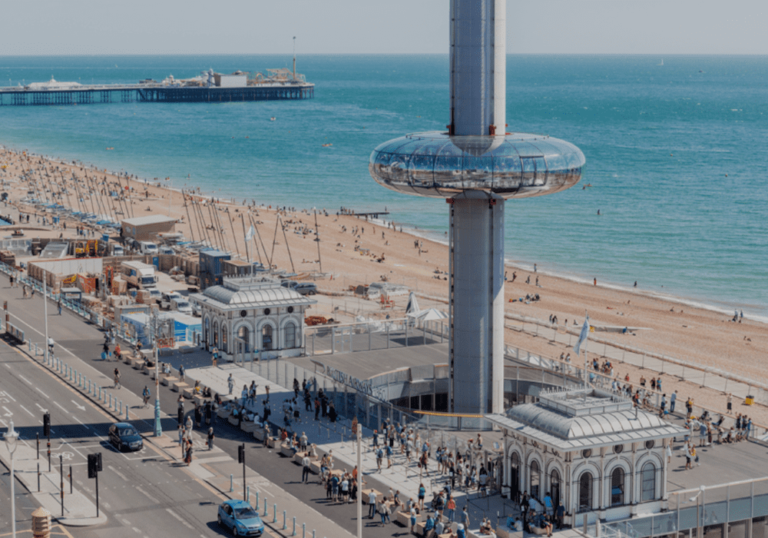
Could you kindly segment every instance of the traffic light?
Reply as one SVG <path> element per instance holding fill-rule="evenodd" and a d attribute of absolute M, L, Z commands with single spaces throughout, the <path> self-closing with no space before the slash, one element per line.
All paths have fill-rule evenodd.
<path fill-rule="evenodd" d="M 244 444 L 242 444 L 238 446 L 238 463 L 244 463 L 245 459 L 245 448 Z"/>
<path fill-rule="evenodd" d="M 102 460 L 101 453 L 97 453 L 93 454 L 88 454 L 88 479 L 96 478 L 97 473 L 102 471 Z"/>
<path fill-rule="evenodd" d="M 44 436 L 49 437 L 50 437 L 51 429 L 51 420 L 50 415 L 47 411 L 44 415 Z"/>

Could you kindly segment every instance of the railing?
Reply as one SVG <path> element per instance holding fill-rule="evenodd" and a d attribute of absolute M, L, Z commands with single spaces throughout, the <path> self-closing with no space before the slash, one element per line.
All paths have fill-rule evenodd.
<path fill-rule="evenodd" d="M 725 393 L 730 393 L 739 398 L 754 397 L 755 402 L 768 406 L 768 388 L 764 384 L 711 367 L 706 367 L 680 359 L 606 340 L 592 332 L 589 337 L 588 347 L 590 352 L 609 359 L 677 377 L 682 380 Z M 532 334 L 552 342 L 572 346 L 577 340 L 581 327 L 556 325 L 540 320 L 507 312 L 505 316 L 507 320 L 506 328 Z"/>
<path fill-rule="evenodd" d="M 311 326 L 305 328 L 305 340 L 306 354 L 310 356 L 328 354 L 367 351 L 396 347 L 447 342 L 449 337 L 449 328 L 445 320 L 422 321 L 408 318 L 385 320 L 374 320 L 333 325 Z"/>
<path fill-rule="evenodd" d="M 745 532 L 739 533 L 738 527 L 748 528 L 747 521 L 768 516 L 768 477 L 703 488 L 684 490 L 671 493 L 668 503 L 668 511 L 648 516 L 601 524 L 600 534 L 610 536 L 626 536 L 630 538 L 642 538 L 680 534 L 700 537 L 699 529 L 703 529 L 704 535 L 708 535 L 710 531 L 722 531 L 724 524 L 726 532 L 722 532 L 721 536 L 748 536 Z M 589 530 L 590 536 L 597 536 L 597 530 L 593 526 Z M 765 520 L 760 524 L 765 526 Z"/>

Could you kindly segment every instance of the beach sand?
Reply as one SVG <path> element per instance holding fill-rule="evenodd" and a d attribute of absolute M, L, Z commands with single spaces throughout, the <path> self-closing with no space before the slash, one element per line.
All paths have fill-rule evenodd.
<path fill-rule="evenodd" d="M 322 293 L 344 293 L 352 286 L 387 280 L 418 292 L 425 305 L 436 305 L 447 311 L 448 281 L 448 248 L 444 244 L 417 237 L 395 224 L 396 229 L 349 215 L 337 215 L 338 208 L 317 208 L 320 254 L 314 233 L 298 233 L 304 227 L 315 230 L 315 214 L 310 211 L 282 211 L 280 217 L 286 226 L 285 237 L 276 225 L 278 211 L 265 200 L 227 200 L 215 204 L 225 248 L 245 259 L 244 229 L 250 228 L 250 214 L 256 222 L 265 250 L 260 247 L 261 261 L 274 250 L 272 263 L 282 269 L 300 273 L 320 272 L 333 276 L 316 282 Z M 659 297 L 650 292 L 582 283 L 566 278 L 507 267 L 506 301 L 539 293 L 540 302 L 506 302 L 505 311 L 547 322 L 550 315 L 556 315 L 560 324 L 581 324 L 587 311 L 593 325 L 643 328 L 633 334 L 599 333 L 600 337 L 611 342 L 677 358 L 704 367 L 711 367 L 762 383 L 768 378 L 768 367 L 763 359 L 768 353 L 768 324 L 746 319 L 741 323 L 730 322 L 731 315 L 680 303 L 680 299 Z M 161 187 L 167 182 L 129 179 L 79 163 L 64 164 L 58 161 L 7 150 L 0 150 L 0 177 L 10 195 L 11 203 L 23 212 L 35 210 L 20 202 L 29 189 L 30 182 L 18 180 L 22 173 L 37 180 L 38 188 L 56 191 L 63 185 L 69 186 L 69 200 L 63 195 L 60 202 L 79 210 L 72 174 L 79 179 L 79 189 L 88 210 L 118 208 L 137 216 L 167 214 L 181 221 L 176 228 L 188 239 L 201 240 L 200 233 L 214 234 L 213 230 L 203 231 L 195 217 L 195 206 L 211 222 L 210 198 L 204 190 L 194 197 L 198 202 L 207 201 L 205 206 L 184 205 L 184 194 Z M 565 348 L 519 332 L 506 330 L 507 344 L 552 357 L 558 356 Z M 132 190 L 123 202 L 115 203 L 109 196 L 89 194 L 105 188 L 105 183 Z M 74 236 L 74 220 L 65 230 L 27 231 L 27 237 Z M 768 408 L 753 406 L 748 414 L 768 424 Z M 709 398 L 719 405 L 720 395 L 703 389 L 698 401 Z M 251 243 L 250 260 L 260 260 Z M 390 312 L 378 307 L 381 316 Z M 243 203 L 256 203 L 248 210 Z M 620 367 L 622 374 L 633 369 Z M 356 236 L 350 232 L 358 227 Z M 531 284 L 524 283 L 530 275 Z"/>

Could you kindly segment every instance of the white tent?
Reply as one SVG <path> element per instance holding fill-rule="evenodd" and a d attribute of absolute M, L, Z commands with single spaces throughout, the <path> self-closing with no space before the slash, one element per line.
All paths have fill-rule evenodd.
<path fill-rule="evenodd" d="M 434 308 L 423 310 L 407 314 L 408 316 L 417 320 L 421 322 L 428 321 L 447 319 L 448 315 L 441 311 Z"/>

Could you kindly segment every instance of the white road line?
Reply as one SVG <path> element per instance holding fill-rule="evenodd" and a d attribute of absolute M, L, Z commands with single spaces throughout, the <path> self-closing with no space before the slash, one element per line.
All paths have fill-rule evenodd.
<path fill-rule="evenodd" d="M 35 415 L 23 406 L 24 405 L 19 404 L 19 406 L 29 414 L 34 417 Z"/>
<path fill-rule="evenodd" d="M 166 511 L 178 520 L 183 524 L 190 529 L 195 529 L 189 523 L 170 509 L 166 509 Z"/>
<path fill-rule="evenodd" d="M 69 412 L 62 406 L 57 402 L 54 402 L 55 406 L 56 405 L 66 413 L 69 414 Z"/>
<path fill-rule="evenodd" d="M 141 493 L 153 502 L 153 503 L 158 504 L 159 502 L 158 500 L 139 487 L 134 488 Z"/>
<path fill-rule="evenodd" d="M 135 527 L 133 527 L 133 530 L 138 534 L 142 534 L 142 531 L 139 529 Z"/>
<path fill-rule="evenodd" d="M 84 423 L 79 419 L 77 417 L 73 417 L 74 419 L 84 427 L 87 429 L 90 429 L 90 427 Z"/>
<path fill-rule="evenodd" d="M 43 408 L 40 404 L 36 403 L 35 404 L 41 411 L 46 412 L 47 412 L 47 409 Z"/>
<path fill-rule="evenodd" d="M 10 399 L 15 402 L 16 402 L 16 399 L 11 396 L 11 395 L 6 392 L 3 393 L 3 394 Z"/>
<path fill-rule="evenodd" d="M 7 407 L 3 406 L 3 408 L 6 412 L 5 416 L 9 416 L 7 417 L 13 416 L 13 414 Z"/>
<path fill-rule="evenodd" d="M 35 387 L 36 390 L 46 398 L 49 398 L 49 396 L 43 391 L 38 387 Z"/>
<path fill-rule="evenodd" d="M 128 479 L 119 471 L 113 467 L 112 466 L 108 466 L 109 469 L 111 470 L 120 477 L 123 481 L 128 482 Z"/>
<path fill-rule="evenodd" d="M 27 384 L 32 385 L 32 383 L 23 376 L 21 375 L 19 375 L 19 378 L 26 382 Z"/>

